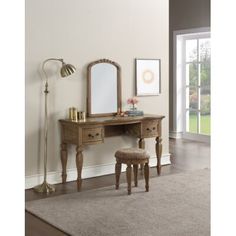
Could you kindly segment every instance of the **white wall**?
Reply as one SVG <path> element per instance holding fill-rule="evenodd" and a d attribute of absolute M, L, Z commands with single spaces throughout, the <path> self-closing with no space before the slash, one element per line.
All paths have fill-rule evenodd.
<path fill-rule="evenodd" d="M 168 154 L 168 102 L 169 98 L 168 87 L 168 1 L 162 0 L 85 0 L 26 0 L 26 77 L 25 81 L 26 91 L 25 101 L 26 105 L 26 157 L 25 161 L 26 167 L 26 176 L 34 175 L 43 173 L 43 119 L 44 115 L 43 84 L 40 76 L 41 72 L 40 68 L 44 60 L 51 57 L 64 58 L 66 62 L 73 64 L 77 67 L 77 72 L 68 79 L 59 79 L 58 69 L 60 65 L 56 62 L 47 63 L 47 72 L 50 78 L 49 89 L 49 129 L 48 172 L 61 170 L 60 157 L 60 136 L 58 120 L 67 116 L 69 106 L 74 106 L 81 110 L 86 110 L 86 65 L 92 61 L 103 58 L 111 59 L 119 63 L 122 69 L 122 98 L 124 105 L 127 98 L 134 95 L 134 58 L 161 58 L 162 92 L 160 96 L 140 98 L 139 108 L 146 113 L 160 114 L 167 116 L 163 121 L 163 154 Z M 116 149 L 125 146 L 135 146 L 138 140 L 128 137 L 113 137 L 106 139 L 104 144 L 86 147 L 84 154 L 84 166 L 91 166 L 114 162 L 114 153 Z M 75 169 L 75 147 L 71 146 L 69 151 L 68 169 Z M 155 155 L 154 140 L 148 140 L 146 146 L 153 156 Z"/>

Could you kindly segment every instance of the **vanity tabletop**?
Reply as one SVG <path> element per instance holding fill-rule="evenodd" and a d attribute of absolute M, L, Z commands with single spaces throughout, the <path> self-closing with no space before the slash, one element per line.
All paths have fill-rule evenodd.
<path fill-rule="evenodd" d="M 74 123 L 80 125 L 102 124 L 110 125 L 114 124 L 137 123 L 143 120 L 164 119 L 162 118 L 166 117 L 162 115 L 146 114 L 145 115 L 139 116 L 123 116 L 125 117 L 119 116 L 100 117 L 88 117 L 83 121 L 72 121 L 68 119 L 60 119 L 59 122 L 64 123 Z"/>

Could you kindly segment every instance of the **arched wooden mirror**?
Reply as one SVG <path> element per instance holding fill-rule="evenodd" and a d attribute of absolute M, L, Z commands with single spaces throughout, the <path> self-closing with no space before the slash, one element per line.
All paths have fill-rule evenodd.
<path fill-rule="evenodd" d="M 115 115 L 121 111 L 121 70 L 119 64 L 116 63 L 107 59 L 103 59 L 92 62 L 88 65 L 87 70 L 87 116 L 92 117 L 111 116 Z"/>

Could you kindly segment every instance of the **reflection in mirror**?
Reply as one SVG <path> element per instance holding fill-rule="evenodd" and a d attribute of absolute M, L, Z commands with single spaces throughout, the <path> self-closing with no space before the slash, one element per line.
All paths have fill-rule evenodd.
<path fill-rule="evenodd" d="M 88 112 L 88 116 L 102 116 L 113 115 L 117 113 L 117 112 L 121 110 L 121 102 L 120 79 L 120 68 L 118 64 L 107 59 L 103 59 L 90 63 L 88 67 L 88 97 L 87 102 Z"/>

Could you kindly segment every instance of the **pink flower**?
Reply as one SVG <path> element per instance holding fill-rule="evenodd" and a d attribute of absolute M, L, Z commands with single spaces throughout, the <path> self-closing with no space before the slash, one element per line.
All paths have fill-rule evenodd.
<path fill-rule="evenodd" d="M 130 97 L 127 101 L 128 104 L 132 104 L 132 99 Z"/>
<path fill-rule="evenodd" d="M 129 98 L 127 101 L 128 104 L 132 104 L 133 105 L 138 103 L 138 101 L 136 97 L 132 97 L 134 98 Z"/>
<path fill-rule="evenodd" d="M 135 96 L 133 99 L 133 104 L 137 104 L 138 102 L 138 100 Z"/>

